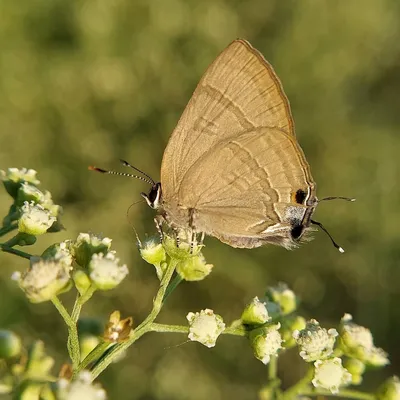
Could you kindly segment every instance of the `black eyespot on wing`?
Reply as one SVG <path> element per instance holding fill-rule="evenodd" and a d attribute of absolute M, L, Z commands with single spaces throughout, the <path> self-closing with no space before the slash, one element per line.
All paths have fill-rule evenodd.
<path fill-rule="evenodd" d="M 304 229 L 304 226 L 300 224 L 292 226 L 291 235 L 293 239 L 298 239 L 301 235 Z"/>
<path fill-rule="evenodd" d="M 296 203 L 300 204 L 304 204 L 303 203 L 306 198 L 306 194 L 307 195 L 305 191 L 301 189 L 299 189 L 296 191 L 295 198 Z"/>

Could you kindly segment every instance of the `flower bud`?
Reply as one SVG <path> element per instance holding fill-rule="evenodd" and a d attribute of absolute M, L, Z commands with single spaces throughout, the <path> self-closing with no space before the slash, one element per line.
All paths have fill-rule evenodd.
<path fill-rule="evenodd" d="M 207 264 L 204 257 L 201 253 L 196 253 L 198 254 L 193 256 L 179 262 L 176 267 L 176 271 L 184 280 L 189 281 L 198 281 L 202 280 L 211 273 L 213 266 L 212 264 Z"/>
<path fill-rule="evenodd" d="M 280 305 L 280 308 L 283 315 L 289 314 L 296 310 L 298 301 L 294 292 L 288 288 L 287 284 L 283 283 L 279 283 L 276 287 L 269 287 L 267 290 L 266 295 L 269 300 L 274 302 Z"/>
<path fill-rule="evenodd" d="M 271 318 L 268 313 L 265 303 L 260 301 L 258 297 L 255 297 L 245 308 L 242 314 L 241 319 L 243 324 L 250 325 L 261 325 L 271 320 Z"/>
<path fill-rule="evenodd" d="M 119 265 L 119 259 L 115 257 L 115 252 L 110 252 L 105 255 L 101 253 L 97 254 L 93 254 L 92 258 L 89 264 L 90 279 L 95 286 L 100 290 L 110 290 L 118 286 L 127 275 L 128 273 L 128 269 L 126 265 Z"/>
<path fill-rule="evenodd" d="M 57 399 L 62 400 L 73 400 L 77 399 L 94 400 L 106 400 L 106 392 L 102 389 L 100 385 L 96 383 L 92 383 L 91 373 L 85 369 L 84 371 L 80 372 L 76 379 L 72 381 L 69 381 L 63 378 L 59 379 L 57 382 Z"/>
<path fill-rule="evenodd" d="M 264 364 L 268 364 L 272 356 L 277 356 L 278 352 L 282 347 L 282 338 L 279 332 L 280 323 L 257 329 L 251 331 L 250 336 L 250 341 L 255 357 L 259 360 Z"/>
<path fill-rule="evenodd" d="M 361 361 L 354 358 L 347 358 L 344 363 L 344 367 L 348 370 L 352 377 L 352 382 L 350 382 L 354 385 L 358 385 L 361 384 L 362 380 L 362 376 L 365 371 L 366 367 L 364 363 Z"/>
<path fill-rule="evenodd" d="M 55 296 L 68 290 L 71 288 L 70 281 L 70 268 L 62 263 L 57 261 L 41 260 L 33 262 L 30 268 L 24 273 L 15 272 L 12 277 L 12 279 L 17 281 L 19 286 L 23 290 L 30 301 L 36 303 L 52 300 L 51 299 Z"/>
<path fill-rule="evenodd" d="M 76 288 L 80 294 L 80 295 L 84 295 L 91 286 L 92 282 L 89 277 L 87 273 L 81 269 L 76 269 L 73 271 L 72 278 L 73 280 Z"/>
<path fill-rule="evenodd" d="M 335 339 L 338 334 L 335 329 L 326 330 L 325 328 L 321 328 L 318 322 L 314 319 L 307 322 L 305 329 L 299 331 L 297 330 L 293 332 L 293 337 L 296 341 L 300 349 L 300 356 L 307 362 L 311 362 L 317 360 L 327 359 L 333 352 L 333 348 L 335 343 Z"/>
<path fill-rule="evenodd" d="M 400 381 L 398 377 L 397 376 L 393 376 L 385 381 L 378 389 L 376 394 L 376 398 L 379 400 L 400 400 Z"/>
<path fill-rule="evenodd" d="M 373 337 L 369 329 L 354 323 L 350 314 L 345 314 L 341 321 L 340 328 L 340 337 L 339 346 L 345 355 L 349 357 L 356 358 L 368 365 L 379 367 L 386 365 L 389 363 L 386 352 L 383 350 L 374 346 Z"/>
<path fill-rule="evenodd" d="M 54 359 L 46 354 L 44 344 L 42 341 L 35 341 L 30 347 L 28 351 L 28 355 L 27 370 L 25 371 L 26 375 L 33 379 L 47 379 L 54 364 Z"/>
<path fill-rule="evenodd" d="M 145 242 L 144 245 L 140 250 L 141 257 L 148 263 L 153 265 L 156 269 L 156 273 L 159 280 L 161 281 L 165 271 L 166 261 L 166 253 L 163 245 L 159 243 L 157 244 L 154 239 L 152 239 Z"/>
<path fill-rule="evenodd" d="M 49 229 L 56 220 L 56 218 L 50 215 L 49 211 L 46 210 L 39 204 L 25 202 L 21 209 L 22 214 L 21 215 L 18 222 L 18 228 L 19 232 L 29 234 L 35 236 L 43 234 Z"/>
<path fill-rule="evenodd" d="M 71 251 L 74 256 L 76 263 L 83 268 L 87 268 L 94 254 L 102 253 L 107 254 L 111 246 L 111 239 L 106 237 L 107 238 L 102 238 L 94 234 L 80 233 L 76 241 L 71 244 Z"/>
<path fill-rule="evenodd" d="M 195 313 L 189 312 L 186 317 L 189 323 L 189 333 L 188 338 L 192 341 L 197 341 L 210 348 L 215 346 L 216 341 L 219 336 L 225 329 L 225 324 L 221 316 L 214 314 L 213 310 L 209 309 L 205 309 Z"/>
<path fill-rule="evenodd" d="M 15 199 L 17 195 L 18 191 L 22 184 L 22 183 L 26 182 L 30 183 L 35 186 L 41 183 L 36 178 L 37 171 L 30 169 L 23 168 L 21 169 L 13 168 L 9 168 L 6 172 L 1 170 L 0 171 L 0 179 L 2 180 L 5 187 L 8 193 Z"/>
<path fill-rule="evenodd" d="M 6 359 L 16 357 L 20 355 L 22 347 L 21 339 L 14 332 L 6 330 L 0 330 L 0 359 Z"/>
<path fill-rule="evenodd" d="M 331 358 L 323 361 L 319 360 L 315 361 L 314 365 L 315 367 L 314 378 L 311 383 L 317 388 L 319 387 L 328 390 L 332 393 L 335 394 L 339 392 L 339 386 L 345 386 L 351 383 L 351 375 L 342 365 L 342 360 L 339 358 Z"/>

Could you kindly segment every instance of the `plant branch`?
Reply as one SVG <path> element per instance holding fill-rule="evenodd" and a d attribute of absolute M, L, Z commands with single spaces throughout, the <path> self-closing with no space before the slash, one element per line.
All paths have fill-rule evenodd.
<path fill-rule="evenodd" d="M 111 362 L 135 342 L 143 335 L 151 330 L 151 325 L 160 312 L 163 305 L 163 300 L 176 266 L 179 260 L 174 259 L 170 259 L 169 264 L 161 281 L 159 289 L 153 302 L 153 307 L 150 313 L 147 317 L 132 333 L 130 337 L 127 341 L 117 344 L 97 362 L 92 371 L 92 381 L 102 372 L 106 369 Z"/>

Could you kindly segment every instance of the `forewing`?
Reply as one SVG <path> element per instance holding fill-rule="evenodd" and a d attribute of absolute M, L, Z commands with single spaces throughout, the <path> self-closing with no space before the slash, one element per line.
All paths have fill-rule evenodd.
<path fill-rule="evenodd" d="M 161 181 L 163 189 L 164 200 L 168 201 L 169 197 L 177 193 L 178 189 L 188 170 L 194 163 L 218 143 L 243 132 L 263 126 L 276 127 L 284 131 L 289 135 L 294 136 L 294 127 L 288 100 L 283 91 L 281 84 L 272 67 L 257 50 L 244 40 L 236 40 L 229 45 L 216 59 L 207 70 L 198 85 L 172 134 L 164 154 L 161 171 Z"/>

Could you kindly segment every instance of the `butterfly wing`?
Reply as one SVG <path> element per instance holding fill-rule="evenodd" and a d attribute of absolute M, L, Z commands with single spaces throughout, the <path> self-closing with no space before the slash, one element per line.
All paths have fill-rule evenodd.
<path fill-rule="evenodd" d="M 188 169 L 192 166 L 206 153 L 216 145 L 229 137 L 237 137 L 240 133 L 263 126 L 276 127 L 294 137 L 294 127 L 288 100 L 284 93 L 280 82 L 273 69 L 263 56 L 246 41 L 242 40 L 235 40 L 223 51 L 209 67 L 198 84 L 171 137 L 164 153 L 161 170 L 161 179 L 164 200 L 167 204 L 171 198 L 177 194 Z"/>
<path fill-rule="evenodd" d="M 256 247 L 266 243 L 274 243 L 289 248 L 296 244 L 289 233 L 295 223 L 302 221 L 307 210 L 305 202 L 296 201 L 296 193 L 300 188 L 307 196 L 315 196 L 315 184 L 311 176 L 309 166 L 295 138 L 278 128 L 261 127 L 244 132 L 236 137 L 224 140 L 208 151 L 188 170 L 179 188 L 177 199 L 182 208 L 195 210 L 193 222 L 195 229 L 216 237 L 234 247 Z"/>

